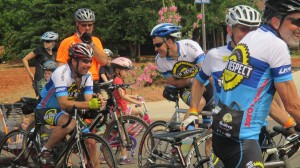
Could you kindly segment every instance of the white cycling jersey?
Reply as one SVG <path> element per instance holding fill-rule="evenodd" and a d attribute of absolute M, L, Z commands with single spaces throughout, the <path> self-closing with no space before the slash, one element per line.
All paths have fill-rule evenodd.
<path fill-rule="evenodd" d="M 72 75 L 71 70 L 68 64 L 65 64 L 65 65 L 58 67 L 53 73 L 48 83 L 45 85 L 40 94 L 42 98 L 41 102 L 38 104 L 37 109 L 48 108 L 53 108 L 60 109 L 60 106 L 57 100 L 58 97 L 64 96 L 68 96 L 68 99 L 72 100 L 76 99 L 81 89 L 83 89 L 83 94 L 93 94 L 93 81 L 90 72 L 83 76 L 82 77 L 80 88 L 78 88 L 75 80 Z"/>
<path fill-rule="evenodd" d="M 194 64 L 198 64 L 202 62 L 203 62 L 204 58 L 205 58 L 205 54 L 197 42 L 193 41 L 194 40 L 184 39 L 186 40 L 181 40 L 176 42 L 178 49 L 178 60 L 175 60 L 170 57 L 163 57 L 163 58 L 158 54 L 155 59 L 158 69 L 162 74 L 164 78 L 166 78 L 172 75 L 172 71 L 174 64 L 180 61 L 186 61 Z"/>

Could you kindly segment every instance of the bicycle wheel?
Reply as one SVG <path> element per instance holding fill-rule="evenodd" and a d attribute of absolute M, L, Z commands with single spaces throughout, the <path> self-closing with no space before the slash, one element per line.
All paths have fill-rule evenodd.
<path fill-rule="evenodd" d="M 37 156 L 39 152 L 39 147 L 37 143 L 34 140 L 30 142 L 27 147 L 26 145 L 28 138 L 28 133 L 22 130 L 15 130 L 13 131 L 8 133 L 4 138 L 0 145 L 0 163 L 1 167 L 9 167 L 14 166 L 18 167 L 20 166 L 33 167 L 37 167 L 39 162 L 37 158 L 39 158 Z"/>
<path fill-rule="evenodd" d="M 126 152 L 130 152 L 130 156 L 126 155 L 129 157 L 133 158 L 133 160 L 137 160 L 137 158 L 135 155 L 136 152 L 138 152 L 138 142 L 140 142 L 145 131 L 148 127 L 148 124 L 144 121 L 138 117 L 132 116 L 122 116 L 122 119 L 130 139 L 132 143 L 132 147 L 130 148 L 128 147 Z M 112 121 L 107 127 L 105 132 L 103 136 L 105 138 L 104 139 L 108 140 L 111 147 L 114 153 L 117 158 L 121 155 L 121 150 L 122 148 L 120 143 L 120 139 L 117 127 L 117 125 L 116 121 Z M 124 136 L 123 140 L 126 137 Z M 119 121 L 121 120 L 119 117 Z M 121 134 L 124 135 L 124 133 Z"/>
<path fill-rule="evenodd" d="M 97 135 L 90 133 L 83 133 L 79 142 L 78 144 L 75 140 L 70 146 L 71 147 L 67 149 L 67 152 L 64 159 L 64 163 L 63 167 L 68 168 L 66 167 L 71 166 L 77 168 L 82 167 L 83 162 L 85 164 L 87 168 L 92 168 L 105 167 L 113 168 L 117 167 L 117 164 L 115 156 L 114 156 L 110 147 L 107 141 L 101 137 Z M 80 150 L 83 155 L 82 155 L 84 160 L 81 159 L 80 154 Z"/>
<path fill-rule="evenodd" d="M 169 143 L 152 138 L 154 134 L 164 133 L 169 131 L 167 127 L 167 122 L 165 121 L 154 121 L 148 128 L 145 132 L 140 143 L 140 145 L 138 153 L 138 161 L 139 167 L 148 167 L 162 163 L 156 157 L 150 155 L 151 152 L 163 158 L 163 159 L 170 160 L 171 154 L 170 155 L 171 150 L 171 146 Z"/>
<path fill-rule="evenodd" d="M 187 155 L 186 154 L 186 159 L 187 167 L 190 168 L 194 167 L 201 168 L 207 167 L 207 163 L 209 162 L 209 156 L 206 156 L 205 151 L 205 144 L 206 140 L 207 140 L 212 137 L 212 136 L 211 132 L 207 132 L 210 130 L 208 130 L 202 134 L 197 140 L 197 144 L 200 155 L 201 156 L 197 156 L 200 158 L 200 162 L 197 161 L 197 158 L 194 146 L 191 146 L 191 147 Z M 218 160 L 214 160 L 214 165 L 217 164 Z"/>

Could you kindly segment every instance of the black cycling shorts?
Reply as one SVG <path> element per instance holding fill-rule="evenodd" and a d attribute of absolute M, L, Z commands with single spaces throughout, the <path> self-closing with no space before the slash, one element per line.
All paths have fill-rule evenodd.
<path fill-rule="evenodd" d="M 213 133 L 212 140 L 213 146 L 213 150 L 217 157 L 220 158 L 226 168 L 236 168 L 234 167 L 243 168 L 260 168 L 264 167 L 263 162 L 262 154 L 261 151 L 260 146 L 257 140 L 236 140 L 219 135 L 215 133 Z"/>
<path fill-rule="evenodd" d="M 59 110 L 59 109 L 50 108 L 46 108 L 44 109 L 36 109 L 35 112 L 36 119 L 37 119 L 41 122 L 45 124 L 50 125 L 56 126 L 58 120 L 61 115 L 66 114 L 66 112 L 64 111 Z"/>

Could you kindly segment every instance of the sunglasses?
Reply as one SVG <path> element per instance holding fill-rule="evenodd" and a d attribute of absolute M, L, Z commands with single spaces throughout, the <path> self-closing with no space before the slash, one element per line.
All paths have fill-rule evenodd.
<path fill-rule="evenodd" d="M 154 46 L 155 47 L 160 48 L 163 44 L 165 42 L 160 42 L 162 43 L 157 43 L 153 44 Z"/>
<path fill-rule="evenodd" d="M 242 32 L 249 32 L 257 29 L 259 27 L 254 27 L 240 26 L 233 26 L 233 27 L 238 29 Z"/>
<path fill-rule="evenodd" d="M 43 42 L 48 43 L 55 42 L 50 40 L 45 40 Z"/>
<path fill-rule="evenodd" d="M 86 64 L 91 63 L 92 63 L 92 59 L 81 59 L 82 62 Z"/>
<path fill-rule="evenodd" d="M 94 25 L 92 24 L 87 24 L 81 23 L 83 24 L 79 24 L 83 27 L 92 27 Z"/>
<path fill-rule="evenodd" d="M 300 27 L 300 18 L 288 18 L 290 17 L 286 18 L 286 20 L 290 20 L 292 24 L 298 27 Z"/>

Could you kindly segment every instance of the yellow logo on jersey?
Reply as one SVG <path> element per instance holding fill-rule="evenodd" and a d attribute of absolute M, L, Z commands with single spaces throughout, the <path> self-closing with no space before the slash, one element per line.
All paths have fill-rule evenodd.
<path fill-rule="evenodd" d="M 173 75 L 174 75 L 174 77 L 182 79 L 192 78 L 193 77 L 197 75 L 195 74 L 197 74 L 199 70 L 198 66 L 190 62 L 184 61 L 178 61 L 178 62 L 174 64 L 172 71 Z"/>
<path fill-rule="evenodd" d="M 248 47 L 244 44 L 238 44 L 235 48 L 232 53 L 229 57 L 228 62 L 225 69 L 224 70 L 222 75 L 223 83 L 223 87 L 225 91 L 228 91 L 233 89 L 239 85 L 243 80 L 245 78 L 249 78 L 253 69 L 253 68 L 249 63 L 249 52 Z"/>

